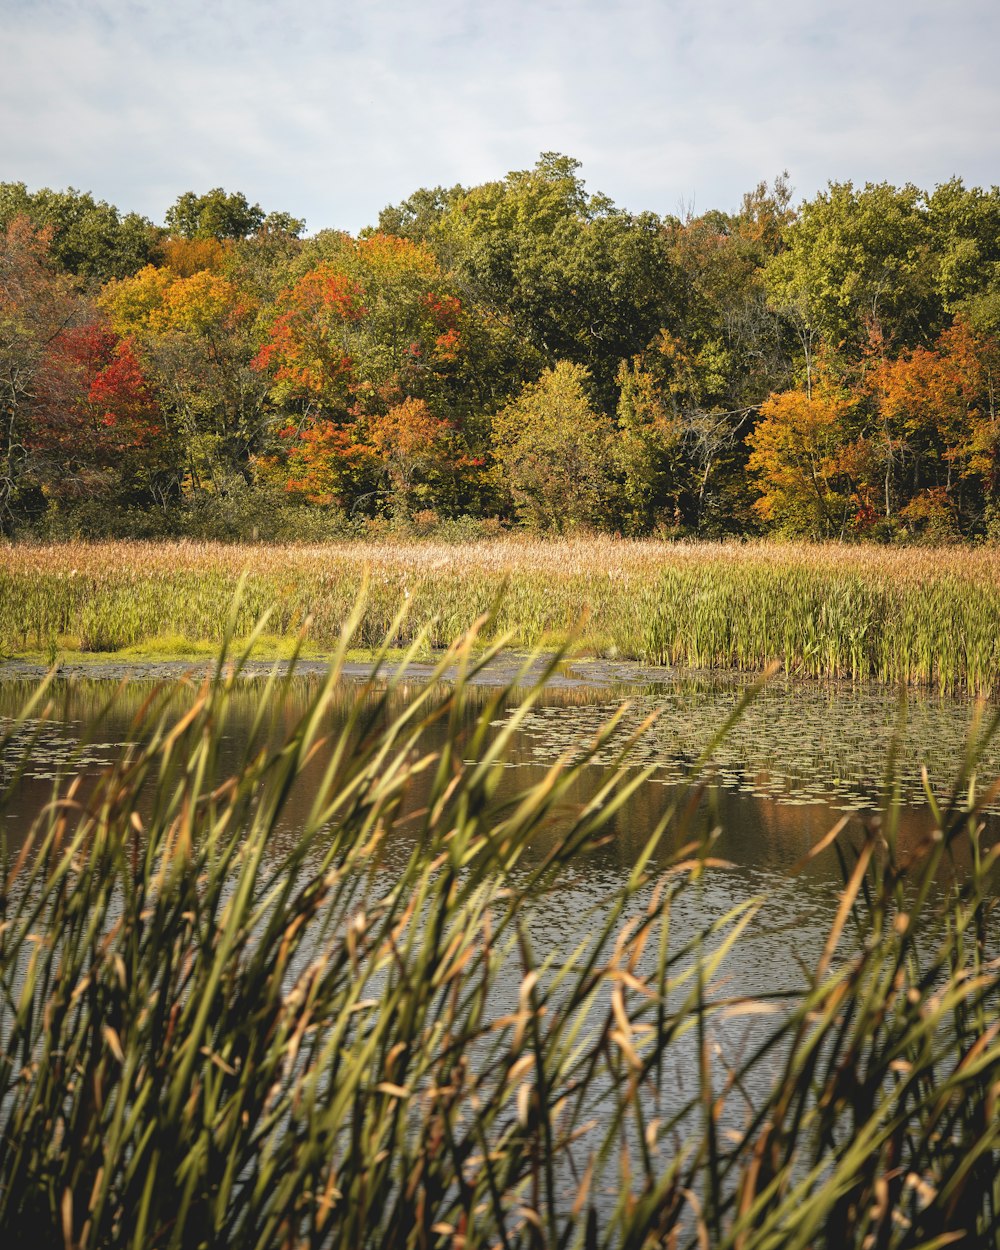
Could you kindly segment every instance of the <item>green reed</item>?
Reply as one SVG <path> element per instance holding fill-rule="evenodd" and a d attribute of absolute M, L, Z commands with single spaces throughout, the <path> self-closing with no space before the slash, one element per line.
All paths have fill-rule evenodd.
<path fill-rule="evenodd" d="M 0 925 L 0 1237 L 7 1246 L 178 1248 L 419 1247 L 918 1247 L 999 1245 L 1000 972 L 993 927 L 996 855 L 981 844 L 974 775 L 977 746 L 997 725 L 980 728 L 952 795 L 934 806 L 939 831 L 906 854 L 897 848 L 893 805 L 853 847 L 831 831 L 846 871 L 843 894 L 821 958 L 800 986 L 764 999 L 747 996 L 726 977 L 727 958 L 757 913 L 752 899 L 686 937 L 671 920 L 680 898 L 724 870 L 699 819 L 697 775 L 667 811 L 624 885 L 595 919 L 592 938 L 576 950 L 534 951 L 525 911 L 599 840 L 648 772 L 631 767 L 613 719 L 580 758 L 501 801 L 496 766 L 543 686 L 495 691 L 470 722 L 470 681 L 493 653 L 472 634 L 453 644 L 435 675 L 457 665 L 457 678 L 431 681 L 399 712 L 392 672 L 364 684 L 336 727 L 329 714 L 348 642 L 365 614 L 358 607 L 347 621 L 327 678 L 292 725 L 272 716 L 292 670 L 271 673 L 241 760 L 226 773 L 219 755 L 243 660 L 236 656 L 183 698 L 168 686 L 149 698 L 135 725 L 135 743 L 95 781 L 68 777 L 20 850 L 3 865 Z M 582 805 L 569 802 L 581 769 L 612 742 L 622 766 Z M 311 805 L 291 837 L 281 824 L 291 793 L 308 778 Z M 386 840 L 401 826 L 411 845 L 404 865 L 385 860 Z M 534 836 L 559 822 L 544 858 L 528 855 Z M 729 1050 L 726 1028 L 745 1019 L 749 1046 Z M 448 726 L 438 752 L 423 746 L 430 724 Z M 44 714 L 45 686 L 25 712 L 25 723 Z M 684 1069 L 678 1103 L 665 1096 L 676 1068 Z M 961 849 L 972 869 L 945 873 Z M 497 729 L 498 710 L 516 698 L 515 712 Z"/>
<path fill-rule="evenodd" d="M 358 543 L 313 547 L 227 547 L 219 545 L 134 543 L 6 548 L 0 555 L 0 653 L 111 652 L 161 642 L 218 645 L 237 583 L 246 576 L 236 635 L 246 637 L 264 609 L 271 606 L 271 634 L 291 641 L 308 618 L 315 647 L 331 650 L 364 585 L 367 608 L 358 629 L 357 646 L 377 648 L 404 598 L 410 608 L 393 641 L 405 646 L 419 633 L 430 646 L 444 646 L 484 613 L 492 613 L 495 631 L 522 648 L 559 643 L 586 616 L 585 644 L 591 653 L 652 663 L 760 671 L 773 661 L 800 675 L 925 685 L 990 693 L 1000 685 L 1000 560 L 991 549 L 883 550 L 831 544 L 672 544 L 594 538 L 567 542 L 489 542 L 457 546 Z"/>

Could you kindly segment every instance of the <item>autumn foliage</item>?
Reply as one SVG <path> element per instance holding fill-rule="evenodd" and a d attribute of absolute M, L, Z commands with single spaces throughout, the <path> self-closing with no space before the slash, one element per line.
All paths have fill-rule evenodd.
<path fill-rule="evenodd" d="M 737 212 L 668 217 L 627 213 L 585 190 L 576 161 L 546 152 L 533 167 L 475 188 L 421 189 L 356 238 L 330 229 L 302 238 L 303 223 L 220 189 L 180 196 L 161 229 L 78 192 L 29 192 L 24 184 L 0 184 L 0 529 L 8 533 L 66 523 L 95 501 L 108 508 L 102 525 L 116 533 L 116 515 L 156 514 L 167 529 L 192 513 L 243 499 L 240 526 L 257 528 L 253 508 L 296 506 L 350 519 L 485 516 L 538 529 L 603 528 L 636 536 L 778 532 L 818 538 L 933 539 L 1000 535 L 997 388 L 1000 354 L 1000 191 L 968 190 L 956 179 L 927 194 L 912 186 L 837 184 L 796 209 L 784 177 L 749 191 Z"/>
<path fill-rule="evenodd" d="M 809 391 L 794 389 L 771 396 L 760 408 L 761 419 L 748 439 L 751 450 L 746 467 L 756 480 L 760 494 L 754 505 L 764 521 L 780 521 L 804 533 L 827 538 L 842 525 L 835 482 L 839 472 L 837 455 L 841 433 L 851 406 L 849 399 L 826 388 Z"/>

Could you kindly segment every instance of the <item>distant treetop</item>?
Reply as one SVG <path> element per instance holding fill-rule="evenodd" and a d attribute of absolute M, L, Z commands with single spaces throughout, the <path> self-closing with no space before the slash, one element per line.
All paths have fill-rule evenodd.
<path fill-rule="evenodd" d="M 228 193 L 219 186 L 200 196 L 191 191 L 183 193 L 165 214 L 165 225 L 172 236 L 190 239 L 244 239 L 264 230 L 278 232 L 298 237 L 304 229 L 305 221 L 282 211 L 266 215 L 258 203 L 250 204 L 243 192 Z"/>

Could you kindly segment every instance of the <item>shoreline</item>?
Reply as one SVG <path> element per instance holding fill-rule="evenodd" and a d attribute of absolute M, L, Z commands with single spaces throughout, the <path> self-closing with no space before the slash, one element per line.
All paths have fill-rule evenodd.
<path fill-rule="evenodd" d="M 55 666 L 57 680 L 134 681 L 172 681 L 190 674 L 200 678 L 215 669 L 216 656 L 197 653 L 186 657 L 162 659 L 96 657 L 92 660 L 75 657 L 51 666 L 30 659 L 12 658 L 0 660 L 0 682 L 43 680 Z M 611 689 L 621 686 L 673 684 L 681 676 L 752 680 L 754 675 L 736 670 L 702 670 L 646 665 L 636 661 L 587 658 L 561 660 L 559 669 L 550 675 L 546 685 L 555 688 L 582 688 Z M 514 682 L 524 665 L 529 665 L 518 684 L 532 684 L 539 678 L 548 657 L 504 650 L 480 672 L 467 679 L 470 686 L 498 689 Z M 253 681 L 268 677 L 277 665 L 281 674 L 287 671 L 292 661 L 284 657 L 249 659 L 242 667 L 240 677 Z M 442 654 L 407 663 L 401 675 L 403 680 L 426 682 L 433 677 Z M 309 655 L 294 662 L 295 676 L 305 678 L 325 677 L 332 657 Z M 372 677 L 374 657 L 344 661 L 341 677 L 358 683 Z M 399 675 L 402 656 L 393 656 L 383 662 L 378 671 L 381 678 Z M 440 675 L 443 681 L 454 680 L 457 668 L 450 666 Z"/>
<path fill-rule="evenodd" d="M 764 677 L 764 671 L 728 667 L 660 666 L 629 659 L 583 656 L 563 658 L 545 683 L 550 690 L 621 691 L 623 700 L 637 687 L 661 687 L 666 690 L 687 681 L 742 690 Z M 93 659 L 77 656 L 57 663 L 55 679 L 61 682 L 170 682 L 189 676 L 201 680 L 213 671 L 217 656 L 203 652 L 175 658 L 95 655 Z M 535 684 L 552 652 L 536 655 L 514 649 L 501 651 L 484 669 L 466 680 L 470 687 L 487 690 Z M 768 677 L 766 684 L 782 683 L 789 688 L 823 689 L 845 695 L 876 691 L 886 694 L 899 691 L 898 684 L 838 676 L 791 672 L 781 666 Z M 402 666 L 402 653 L 390 654 L 378 670 L 379 682 L 397 676 L 405 682 L 425 683 L 433 678 L 444 651 Z M 0 658 L 0 683 L 39 682 L 49 674 L 51 665 L 28 658 Z M 963 689 L 945 691 L 935 686 L 912 684 L 904 687 L 906 697 L 928 698 L 955 703 L 998 703 L 1000 695 L 982 696 Z M 285 656 L 248 659 L 241 668 L 241 681 L 261 681 L 270 676 L 276 665 L 283 676 L 292 662 Z M 294 665 L 296 679 L 323 679 L 333 656 L 310 654 L 299 658 Z M 342 664 L 340 679 L 360 684 L 373 676 L 374 655 L 360 658 L 356 654 Z M 457 669 L 453 664 L 438 676 L 443 682 L 454 682 Z"/>

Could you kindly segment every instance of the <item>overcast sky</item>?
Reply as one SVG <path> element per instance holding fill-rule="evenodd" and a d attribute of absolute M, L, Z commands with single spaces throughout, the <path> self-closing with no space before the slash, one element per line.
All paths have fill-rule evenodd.
<path fill-rule="evenodd" d="M 82 0 L 0 0 L 0 181 L 26 181 L 30 188 L 74 186 L 158 221 L 180 192 L 221 186 L 306 219 L 308 232 L 329 226 L 357 230 L 419 186 L 475 184 L 533 164 L 543 149 L 579 158 L 588 187 L 632 210 L 733 209 L 746 189 L 787 169 L 798 200 L 811 197 L 830 180 L 914 182 L 927 189 L 957 173 L 970 185 L 1000 184 L 1000 2 L 991 0 L 446 0 Z"/>

